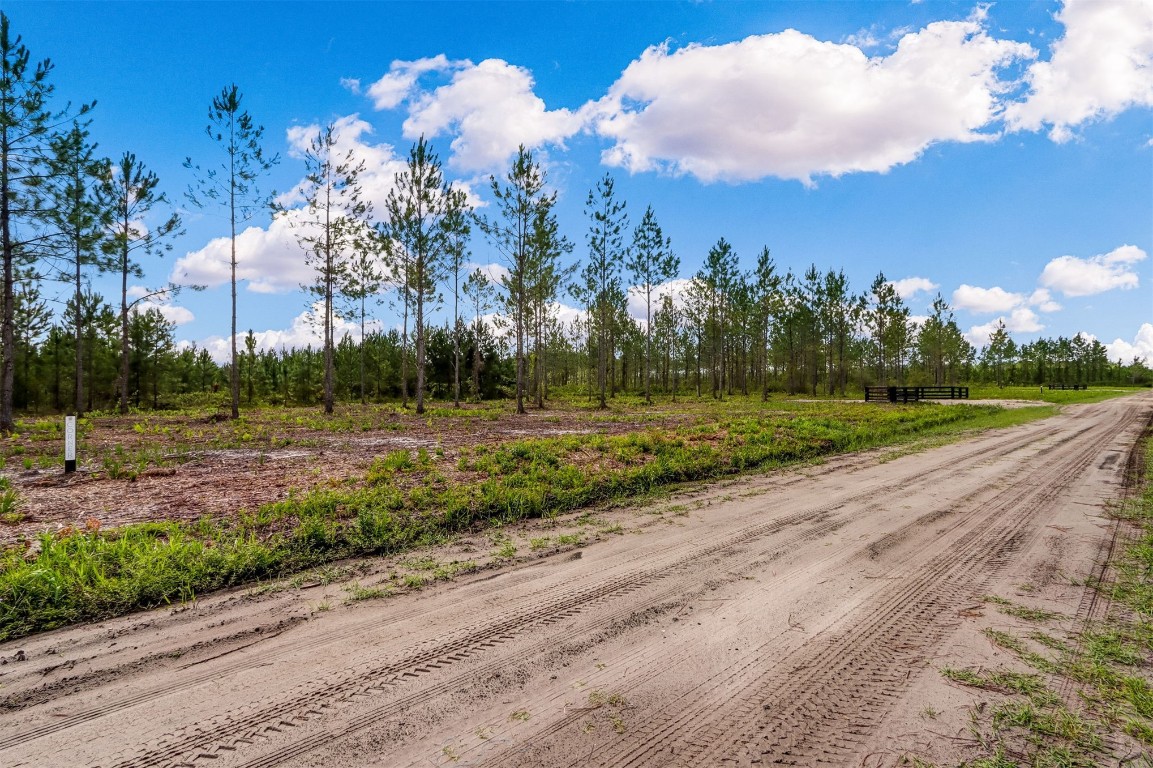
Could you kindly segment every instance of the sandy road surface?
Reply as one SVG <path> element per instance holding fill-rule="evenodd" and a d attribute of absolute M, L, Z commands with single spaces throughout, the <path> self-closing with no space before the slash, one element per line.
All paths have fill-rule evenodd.
<path fill-rule="evenodd" d="M 482 572 L 401 598 L 365 601 L 317 612 L 306 588 L 255 598 L 239 592 L 202 600 L 192 609 L 153 612 L 0 645 L 0 765 L 11 766 L 563 766 L 689 766 L 763 764 L 883 765 L 910 748 L 932 751 L 935 739 L 914 716 L 925 700 L 961 706 L 965 695 L 942 685 L 936 667 L 982 655 L 970 608 L 986 592 L 1028 582 L 1031 599 L 1070 606 L 1074 614 L 1093 609 L 1078 582 L 1092 573 L 1115 529 L 1100 513 L 1119 491 L 1128 452 L 1153 412 L 1153 395 L 1145 394 L 1066 409 L 1057 417 L 913 455 L 870 453 L 700 490 L 669 500 L 663 517 L 649 509 L 617 511 L 631 530 L 585 548 Z"/>

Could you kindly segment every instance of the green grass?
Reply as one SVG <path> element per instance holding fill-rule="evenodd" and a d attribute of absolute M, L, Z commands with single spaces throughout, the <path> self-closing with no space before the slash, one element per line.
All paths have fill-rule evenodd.
<path fill-rule="evenodd" d="M 359 582 L 355 582 L 344 588 L 348 595 L 347 602 L 354 602 L 384 598 L 389 597 L 393 594 L 393 590 L 388 587 L 365 587 L 359 584 Z"/>
<path fill-rule="evenodd" d="M 995 386 L 969 387 L 970 399 L 1012 399 L 1040 401 L 1055 404 L 1091 403 L 1148 390 L 1140 387 L 1092 386 L 1085 390 L 1051 390 L 1037 386 L 1007 386 L 999 388 Z"/>
<path fill-rule="evenodd" d="M 1059 617 L 1058 614 L 1040 609 L 1029 608 L 1000 597 L 992 595 L 988 595 L 983 598 L 987 602 L 995 604 L 1001 613 L 1034 622 L 1047 622 Z"/>
<path fill-rule="evenodd" d="M 1115 582 L 1092 585 L 1112 598 L 1110 616 L 1063 638 L 1039 629 L 1024 637 L 988 628 L 984 635 L 1034 671 L 1029 673 L 1000 670 L 943 669 L 941 674 L 957 683 L 1003 694 L 1004 700 L 971 713 L 973 735 L 986 754 L 964 766 L 998 766 L 1005 765 L 1085 767 L 1116 763 L 1116 757 L 1111 758 L 1102 744 L 1125 733 L 1146 757 L 1139 765 L 1153 766 L 1153 677 L 1150 672 L 1153 667 L 1153 435 L 1148 431 L 1141 441 L 1145 457 L 1140 478 L 1133 478 L 1137 490 L 1115 514 L 1138 525 L 1141 532 L 1113 563 L 1118 576 Z M 999 597 L 986 597 L 1003 612 L 1026 620 L 1043 622 L 1058 618 L 1052 613 L 1028 609 Z M 1053 692 L 1056 683 L 1069 680 L 1077 687 L 1077 707 L 1070 707 Z"/>
<path fill-rule="evenodd" d="M 361 483 L 317 488 L 224 520 L 202 520 L 192 524 L 161 522 L 37 537 L 38 551 L 15 546 L 0 554 L 0 641 L 52 628 L 191 599 L 212 590 L 259 580 L 274 580 L 347 557 L 399 553 L 442 542 L 459 532 L 530 518 L 547 517 L 613 500 L 642 496 L 677 483 L 706 480 L 815 460 L 829 455 L 884 445 L 906 444 L 929 435 L 944 439 L 977 429 L 1012 425 L 1051 414 L 1051 406 L 1004 411 L 990 406 L 924 404 L 904 406 L 827 402 L 817 403 L 733 398 L 723 404 L 677 405 L 687 416 L 679 426 L 655 426 L 626 435 L 579 434 L 463 449 L 457 465 L 465 476 L 447 479 L 427 451 L 399 451 L 377 458 Z M 510 559 L 517 553 L 511 542 L 501 542 L 495 556 Z M 226 426 L 245 435 L 256 428 L 243 419 Z M 557 545 L 582 544 L 581 536 L 558 536 Z M 372 411 L 373 423 L 392 417 L 383 406 Z M 141 465 L 126 456 L 121 471 L 132 471 Z"/>

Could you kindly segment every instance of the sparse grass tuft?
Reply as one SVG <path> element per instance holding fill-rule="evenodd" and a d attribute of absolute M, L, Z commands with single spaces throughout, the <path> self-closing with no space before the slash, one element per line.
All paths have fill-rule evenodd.
<path fill-rule="evenodd" d="M 393 590 L 388 587 L 365 587 L 359 584 L 359 582 L 355 582 L 345 587 L 345 590 L 348 594 L 347 602 L 353 602 L 385 598 L 393 595 Z"/>
<path fill-rule="evenodd" d="M 1046 622 L 1060 617 L 1058 614 L 1040 609 L 1029 608 L 1000 597 L 992 595 L 988 595 L 983 598 L 987 602 L 997 605 L 998 611 L 1006 615 L 1012 616 L 1034 622 Z"/>

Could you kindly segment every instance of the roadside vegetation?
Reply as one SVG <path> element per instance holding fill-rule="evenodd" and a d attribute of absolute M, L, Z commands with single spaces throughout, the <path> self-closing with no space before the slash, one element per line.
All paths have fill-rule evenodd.
<path fill-rule="evenodd" d="M 684 403 L 643 411 L 627 404 L 607 411 L 575 408 L 568 417 L 581 420 L 582 431 L 541 438 L 392 451 L 374 459 L 364 476 L 293 492 L 285 499 L 226 517 L 185 522 L 164 520 L 105 529 L 98 521 L 38 535 L 9 546 L 0 559 L 0 641 L 63 625 L 185 600 L 222 587 L 288 575 L 350 556 L 402 552 L 491 524 L 556 515 L 608 501 L 639 497 L 678 483 L 705 480 L 812 460 L 838 453 L 1015 423 L 1052 413 L 1051 406 L 1010 410 L 974 405 L 881 406 L 858 403 L 739 399 L 721 402 Z M 204 425 L 215 445 L 291 444 L 291 428 L 298 425 L 291 412 L 273 411 L 267 415 Z M 316 422 L 336 430 L 386 429 L 394 417 L 385 409 L 367 408 Z M 24 422 L 23 441 L 7 446 L 7 461 L 32 457 L 40 436 L 59 437 L 46 422 Z M 164 418 L 143 417 L 132 426 L 132 434 L 182 441 Z M 125 452 L 122 460 L 136 472 L 158 458 L 175 454 L 172 445 L 146 446 L 138 452 Z M 421 426 L 445 429 L 469 412 L 432 408 Z M 493 415 L 484 408 L 471 416 L 486 423 Z M 606 428 L 624 428 L 620 434 L 598 434 Z M 87 429 L 96 432 L 99 419 L 88 419 Z"/>
<path fill-rule="evenodd" d="M 1090 586 L 1111 603 L 1105 619 L 1062 632 L 1062 619 L 1068 628 L 1069 617 L 1029 608 L 995 595 L 985 599 L 1000 611 L 1036 626 L 1028 631 L 1007 632 L 989 629 L 984 632 L 991 643 L 1012 655 L 1024 670 L 944 668 L 941 674 L 955 683 L 1002 695 L 971 710 L 972 745 L 979 756 L 961 764 L 967 768 L 1007 768 L 1014 766 L 1086 768 L 1104 765 L 1153 766 L 1153 510 L 1153 428 L 1143 437 L 1141 461 L 1131 466 L 1133 493 L 1114 512 L 1132 534 L 1111 565 L 1112 579 Z"/>
<path fill-rule="evenodd" d="M 1132 387 L 1113 385 L 1099 385 L 1088 389 L 1072 390 L 1050 389 L 1044 386 L 1026 386 L 1016 385 L 999 387 L 983 385 L 969 388 L 969 399 L 1023 400 L 1038 401 L 1056 404 L 1095 403 L 1134 391 Z"/>

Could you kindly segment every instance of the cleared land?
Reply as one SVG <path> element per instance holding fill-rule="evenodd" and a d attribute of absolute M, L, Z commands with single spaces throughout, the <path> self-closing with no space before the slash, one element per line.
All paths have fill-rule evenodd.
<path fill-rule="evenodd" d="M 1072 631 L 1104 609 L 1089 588 L 1121 530 L 1105 508 L 1121 495 L 1126 459 L 1153 412 L 1153 395 L 1143 394 L 1090 405 L 1068 406 L 1057 416 L 917 453 L 887 449 L 832 458 L 820 465 L 733 479 L 638 506 L 501 527 L 412 555 L 350 563 L 258 588 L 215 594 L 191 604 L 38 635 L 0 645 L 0 763 L 7 765 L 327 765 L 654 765 L 785 764 L 894 765 L 908 755 L 943 763 L 964 759 L 975 750 L 968 710 L 984 694 L 948 681 L 938 670 L 995 668 L 1008 654 L 981 632 L 992 623 L 1003 630 L 1025 620 L 997 612 L 994 595 L 1059 615 Z M 1101 748 L 1121 758 L 1141 748 L 1122 736 Z M 411 578 L 409 591 L 391 596 L 399 578 Z"/>

